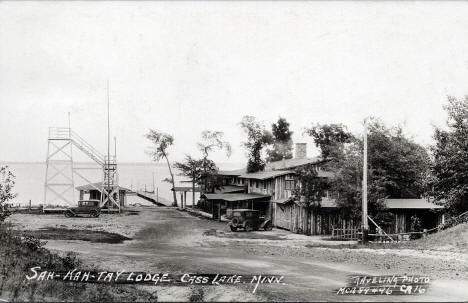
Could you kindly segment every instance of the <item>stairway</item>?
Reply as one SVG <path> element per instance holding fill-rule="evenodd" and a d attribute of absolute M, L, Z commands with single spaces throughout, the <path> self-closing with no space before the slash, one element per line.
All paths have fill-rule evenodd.
<path fill-rule="evenodd" d="M 73 144 L 97 163 L 101 166 L 104 166 L 105 162 L 105 158 L 103 154 L 102 154 L 96 149 L 91 145 L 88 143 L 76 133 L 75 132 L 70 130 L 70 138 Z"/>
<path fill-rule="evenodd" d="M 75 132 L 70 129 L 66 127 L 50 127 L 49 130 L 49 140 L 69 140 L 75 146 L 97 163 L 101 166 L 104 166 L 105 162 L 105 156 L 87 142 Z"/>

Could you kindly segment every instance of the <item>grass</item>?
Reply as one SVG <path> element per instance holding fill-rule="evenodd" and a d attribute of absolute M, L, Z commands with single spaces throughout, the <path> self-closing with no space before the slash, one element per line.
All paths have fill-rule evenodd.
<path fill-rule="evenodd" d="M 28 281 L 26 277 L 31 267 L 40 266 L 45 270 L 54 271 L 67 271 L 76 268 L 83 270 L 98 271 L 98 269 L 85 267 L 75 254 L 69 253 L 63 257 L 53 253 L 42 247 L 44 243 L 32 236 L 20 237 L 4 224 L 0 224 L 0 298 L 12 301 L 88 301 L 97 302 L 104 301 L 108 302 L 119 301 L 157 301 L 156 295 L 136 288 L 132 286 L 93 284 L 66 282 L 57 280 L 47 281 Z"/>
<path fill-rule="evenodd" d="M 431 234 L 424 238 L 419 239 L 411 241 L 400 242 L 396 243 L 391 243 L 387 244 L 387 248 L 397 248 L 420 249 L 425 249 L 440 250 L 465 253 L 468 252 L 468 223 L 463 223 L 436 233 Z"/>
<path fill-rule="evenodd" d="M 329 245 L 320 243 L 314 244 L 308 244 L 304 247 L 313 248 L 319 247 L 324 248 L 343 249 L 341 248 L 356 249 L 364 248 L 375 249 L 403 249 L 426 250 L 438 250 L 462 253 L 468 253 L 468 223 L 463 223 L 436 233 L 430 234 L 425 238 L 407 241 L 388 243 L 349 244 Z"/>

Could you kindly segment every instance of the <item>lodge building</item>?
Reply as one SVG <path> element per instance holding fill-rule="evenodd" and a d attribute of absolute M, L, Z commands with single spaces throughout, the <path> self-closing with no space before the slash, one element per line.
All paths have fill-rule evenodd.
<path fill-rule="evenodd" d="M 245 169 L 229 171 L 219 171 L 219 175 L 223 177 L 223 187 L 212 193 L 203 193 L 198 205 L 202 210 L 211 214 L 213 219 L 220 220 L 222 216 L 226 214 L 227 209 L 233 209 L 246 208 L 259 210 L 261 214 L 271 219 L 274 226 L 292 231 L 296 233 L 309 233 L 313 235 L 331 234 L 333 228 L 339 227 L 344 228 L 358 227 L 360 223 L 346 218 L 340 213 L 335 201 L 326 195 L 322 199 L 320 207 L 309 210 L 299 204 L 294 195 L 293 190 L 297 186 L 296 169 L 305 166 L 311 166 L 315 168 L 319 177 L 326 178 L 332 177 L 332 173 L 321 170 L 322 158 L 307 158 L 307 147 L 305 143 L 297 143 L 295 149 L 295 158 L 268 163 L 263 171 L 252 173 L 246 173 Z M 425 199 L 386 199 L 387 209 L 395 215 L 395 224 L 386 232 L 393 233 L 402 233 L 410 231 L 411 217 L 416 214 L 421 220 L 422 227 L 429 229 L 437 226 L 444 221 L 443 207 L 429 202 Z M 307 211 L 311 212 L 308 217 Z"/>

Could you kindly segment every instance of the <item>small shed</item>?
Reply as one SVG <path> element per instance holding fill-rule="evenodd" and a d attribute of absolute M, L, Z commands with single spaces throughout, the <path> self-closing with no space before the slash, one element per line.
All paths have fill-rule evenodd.
<path fill-rule="evenodd" d="M 420 219 L 422 228 L 430 229 L 444 223 L 445 219 L 442 205 L 437 205 L 426 199 L 388 199 L 385 201 L 387 207 L 395 216 L 395 224 L 393 230 L 390 232 L 399 233 L 405 233 L 411 231 L 411 217 L 416 216 Z"/>
<path fill-rule="evenodd" d="M 76 188 L 79 192 L 79 200 L 101 200 L 102 182 L 99 182 L 95 183 L 91 183 L 76 187 Z M 131 190 L 120 186 L 119 187 L 119 204 L 121 208 L 126 206 L 127 199 L 127 194 Z M 115 194 L 114 199 L 118 198 L 116 196 Z"/>

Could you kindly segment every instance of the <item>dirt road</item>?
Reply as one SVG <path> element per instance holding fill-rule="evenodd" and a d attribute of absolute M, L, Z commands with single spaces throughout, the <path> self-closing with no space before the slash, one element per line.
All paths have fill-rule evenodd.
<path fill-rule="evenodd" d="M 186 301 L 196 292 L 204 301 L 245 301 L 268 300 L 291 301 L 345 301 L 460 301 L 468 299 L 468 291 L 465 287 L 467 279 L 453 280 L 457 272 L 447 271 L 447 276 L 439 275 L 444 272 L 434 265 L 434 260 L 415 255 L 391 252 L 342 248 L 343 243 L 323 240 L 319 237 L 309 237 L 275 229 L 271 232 L 235 233 L 229 232 L 226 224 L 207 220 L 170 208 L 142 208 L 139 215 L 114 218 L 109 215 L 98 219 L 73 219 L 71 223 L 61 216 L 38 216 L 31 218 L 26 215 L 13 215 L 12 220 L 18 228 L 28 229 L 28 220 L 34 221 L 36 228 L 52 227 L 85 228 L 121 233 L 133 239 L 120 244 L 98 243 L 75 240 L 49 240 L 46 247 L 60 251 L 76 251 L 87 264 L 92 263 L 105 270 L 188 273 L 276 274 L 285 276 L 285 285 L 260 285 L 254 294 L 252 285 L 238 286 L 205 286 L 201 292 L 199 286 L 189 287 L 173 287 L 151 286 L 157 290 L 160 301 Z M 338 296 L 333 291 L 346 285 L 347 276 L 354 274 L 368 274 L 379 275 L 412 273 L 434 275 L 436 271 L 437 276 L 426 294 L 417 296 Z M 461 260 L 448 261 L 461 271 L 466 272 L 468 263 Z"/>

